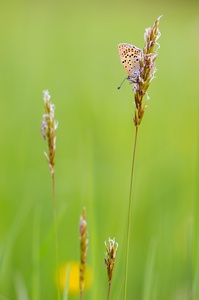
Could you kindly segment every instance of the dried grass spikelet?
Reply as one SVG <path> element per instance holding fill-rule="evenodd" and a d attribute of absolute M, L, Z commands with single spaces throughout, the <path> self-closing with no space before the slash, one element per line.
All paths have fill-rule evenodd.
<path fill-rule="evenodd" d="M 80 299 L 82 299 L 82 296 L 85 284 L 85 280 L 86 264 L 87 255 L 88 245 L 88 235 L 86 217 L 86 208 L 83 208 L 82 214 L 80 218 L 80 226 L 79 230 L 80 244 L 80 256 L 79 279 L 80 295 Z"/>
<path fill-rule="evenodd" d="M 108 283 L 110 284 L 112 280 L 114 267 L 115 263 L 117 250 L 118 248 L 118 244 L 115 240 L 115 238 L 111 239 L 109 236 L 108 241 L 105 241 L 105 245 L 106 249 L 104 261 L 107 268 L 108 279 Z"/>
<path fill-rule="evenodd" d="M 157 51 L 160 47 L 157 41 L 161 35 L 159 29 L 159 24 L 161 15 L 155 22 L 152 28 L 146 28 L 144 36 L 145 41 L 145 45 L 143 49 L 143 53 L 142 57 L 140 61 L 140 73 L 135 82 L 130 82 L 134 84 L 135 106 L 136 106 L 134 116 L 133 116 L 135 127 L 139 126 L 142 120 L 149 98 L 147 94 L 147 90 L 150 84 L 154 77 L 155 71 L 156 73 L 155 60 L 158 55 Z M 143 98 L 146 94 L 147 98 L 144 104 L 143 102 Z M 154 50 L 155 46 L 157 46 L 156 52 Z"/>
<path fill-rule="evenodd" d="M 58 126 L 58 122 L 54 119 L 54 114 L 55 106 L 50 102 L 51 97 L 47 89 L 46 91 L 43 91 L 44 96 L 43 101 L 44 99 L 44 109 L 43 120 L 41 126 L 41 132 L 44 138 L 44 140 L 47 140 L 48 146 L 48 152 L 44 153 L 47 159 L 51 171 L 52 177 L 54 174 L 55 157 L 56 145 L 56 130 Z"/>

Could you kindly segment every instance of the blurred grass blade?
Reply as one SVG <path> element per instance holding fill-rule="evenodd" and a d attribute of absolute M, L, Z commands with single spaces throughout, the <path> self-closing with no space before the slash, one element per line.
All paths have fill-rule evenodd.
<path fill-rule="evenodd" d="M 33 267 L 32 278 L 32 292 L 31 299 L 34 300 L 39 300 L 40 298 L 40 268 L 39 259 L 40 239 L 41 219 L 41 209 L 40 207 L 36 207 L 34 215 L 33 226 L 33 236 L 32 241 L 33 239 L 32 252 Z"/>
<path fill-rule="evenodd" d="M 67 264 L 66 269 L 66 279 L 64 291 L 64 295 L 63 300 L 68 300 L 68 288 L 69 284 L 70 270 L 70 266 L 71 265 Z"/>
<path fill-rule="evenodd" d="M 20 273 L 16 273 L 14 277 L 15 288 L 17 297 L 18 300 L 29 300 L 27 288 L 26 288 L 24 280 L 21 274 Z"/>
<path fill-rule="evenodd" d="M 151 300 L 153 299 L 152 295 L 153 295 L 152 293 L 154 289 L 155 280 L 154 279 L 154 265 L 156 250 L 156 242 L 154 241 L 152 241 L 149 249 L 148 256 L 146 264 L 145 277 L 144 283 L 143 300 Z"/>
<path fill-rule="evenodd" d="M 2 295 L 0 295 L 0 300 L 10 300 L 10 299 Z"/>
<path fill-rule="evenodd" d="M 16 239 L 17 239 L 20 232 L 31 209 L 32 208 L 32 204 L 28 201 L 24 201 L 21 206 L 17 213 L 15 218 L 12 223 L 12 226 L 10 230 L 7 235 L 7 239 L 4 244 L 4 247 L 1 248 L 0 253 L 0 280 L 2 283 L 4 276 L 5 272 L 5 268 L 7 269 L 11 261 L 9 257 L 13 254 L 12 253 Z"/>

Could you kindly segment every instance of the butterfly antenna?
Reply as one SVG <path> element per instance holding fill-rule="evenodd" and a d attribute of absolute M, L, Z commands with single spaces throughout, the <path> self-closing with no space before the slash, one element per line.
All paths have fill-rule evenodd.
<path fill-rule="evenodd" d="M 118 87 L 118 89 L 120 89 L 125 81 L 126 80 L 130 78 L 128 77 L 126 77 L 121 83 Z"/>

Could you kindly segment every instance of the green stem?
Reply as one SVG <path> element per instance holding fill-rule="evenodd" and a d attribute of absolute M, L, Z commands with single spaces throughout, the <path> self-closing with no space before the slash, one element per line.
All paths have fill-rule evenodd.
<path fill-rule="evenodd" d="M 54 177 L 54 167 L 51 173 L 52 179 L 52 198 L 53 204 L 54 222 L 54 230 L 55 248 L 55 255 L 56 263 L 57 285 L 57 296 L 58 300 L 60 300 L 60 279 L 59 275 L 58 260 L 58 246 L 57 229 L 57 225 L 56 208 L 55 190 Z"/>
<path fill-rule="evenodd" d="M 108 298 L 107 299 L 109 300 L 110 298 L 110 292 L 111 286 L 111 282 L 109 282 L 108 285 Z"/>
<path fill-rule="evenodd" d="M 81 289 L 80 294 L 80 300 L 84 299 L 83 298 L 83 291 Z"/>
<path fill-rule="evenodd" d="M 131 176 L 130 183 L 129 202 L 128 212 L 127 235 L 127 240 L 126 251 L 125 270 L 124 290 L 124 300 L 126 300 L 127 292 L 127 284 L 128 270 L 129 252 L 130 234 L 131 217 L 132 203 L 132 198 L 133 182 L 134 170 L 135 158 L 137 141 L 138 133 L 138 126 L 137 124 L 136 128 L 134 144 L 133 155 L 132 161 Z"/>

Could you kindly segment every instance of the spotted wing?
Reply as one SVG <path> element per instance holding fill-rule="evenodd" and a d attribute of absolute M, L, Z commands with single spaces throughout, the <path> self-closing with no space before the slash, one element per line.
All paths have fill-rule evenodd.
<path fill-rule="evenodd" d="M 140 72 L 140 62 L 142 55 L 142 50 L 138 48 L 133 45 L 125 43 L 123 43 L 118 45 L 118 51 L 120 58 L 120 60 L 125 70 L 130 77 L 134 78 L 138 76 Z"/>

